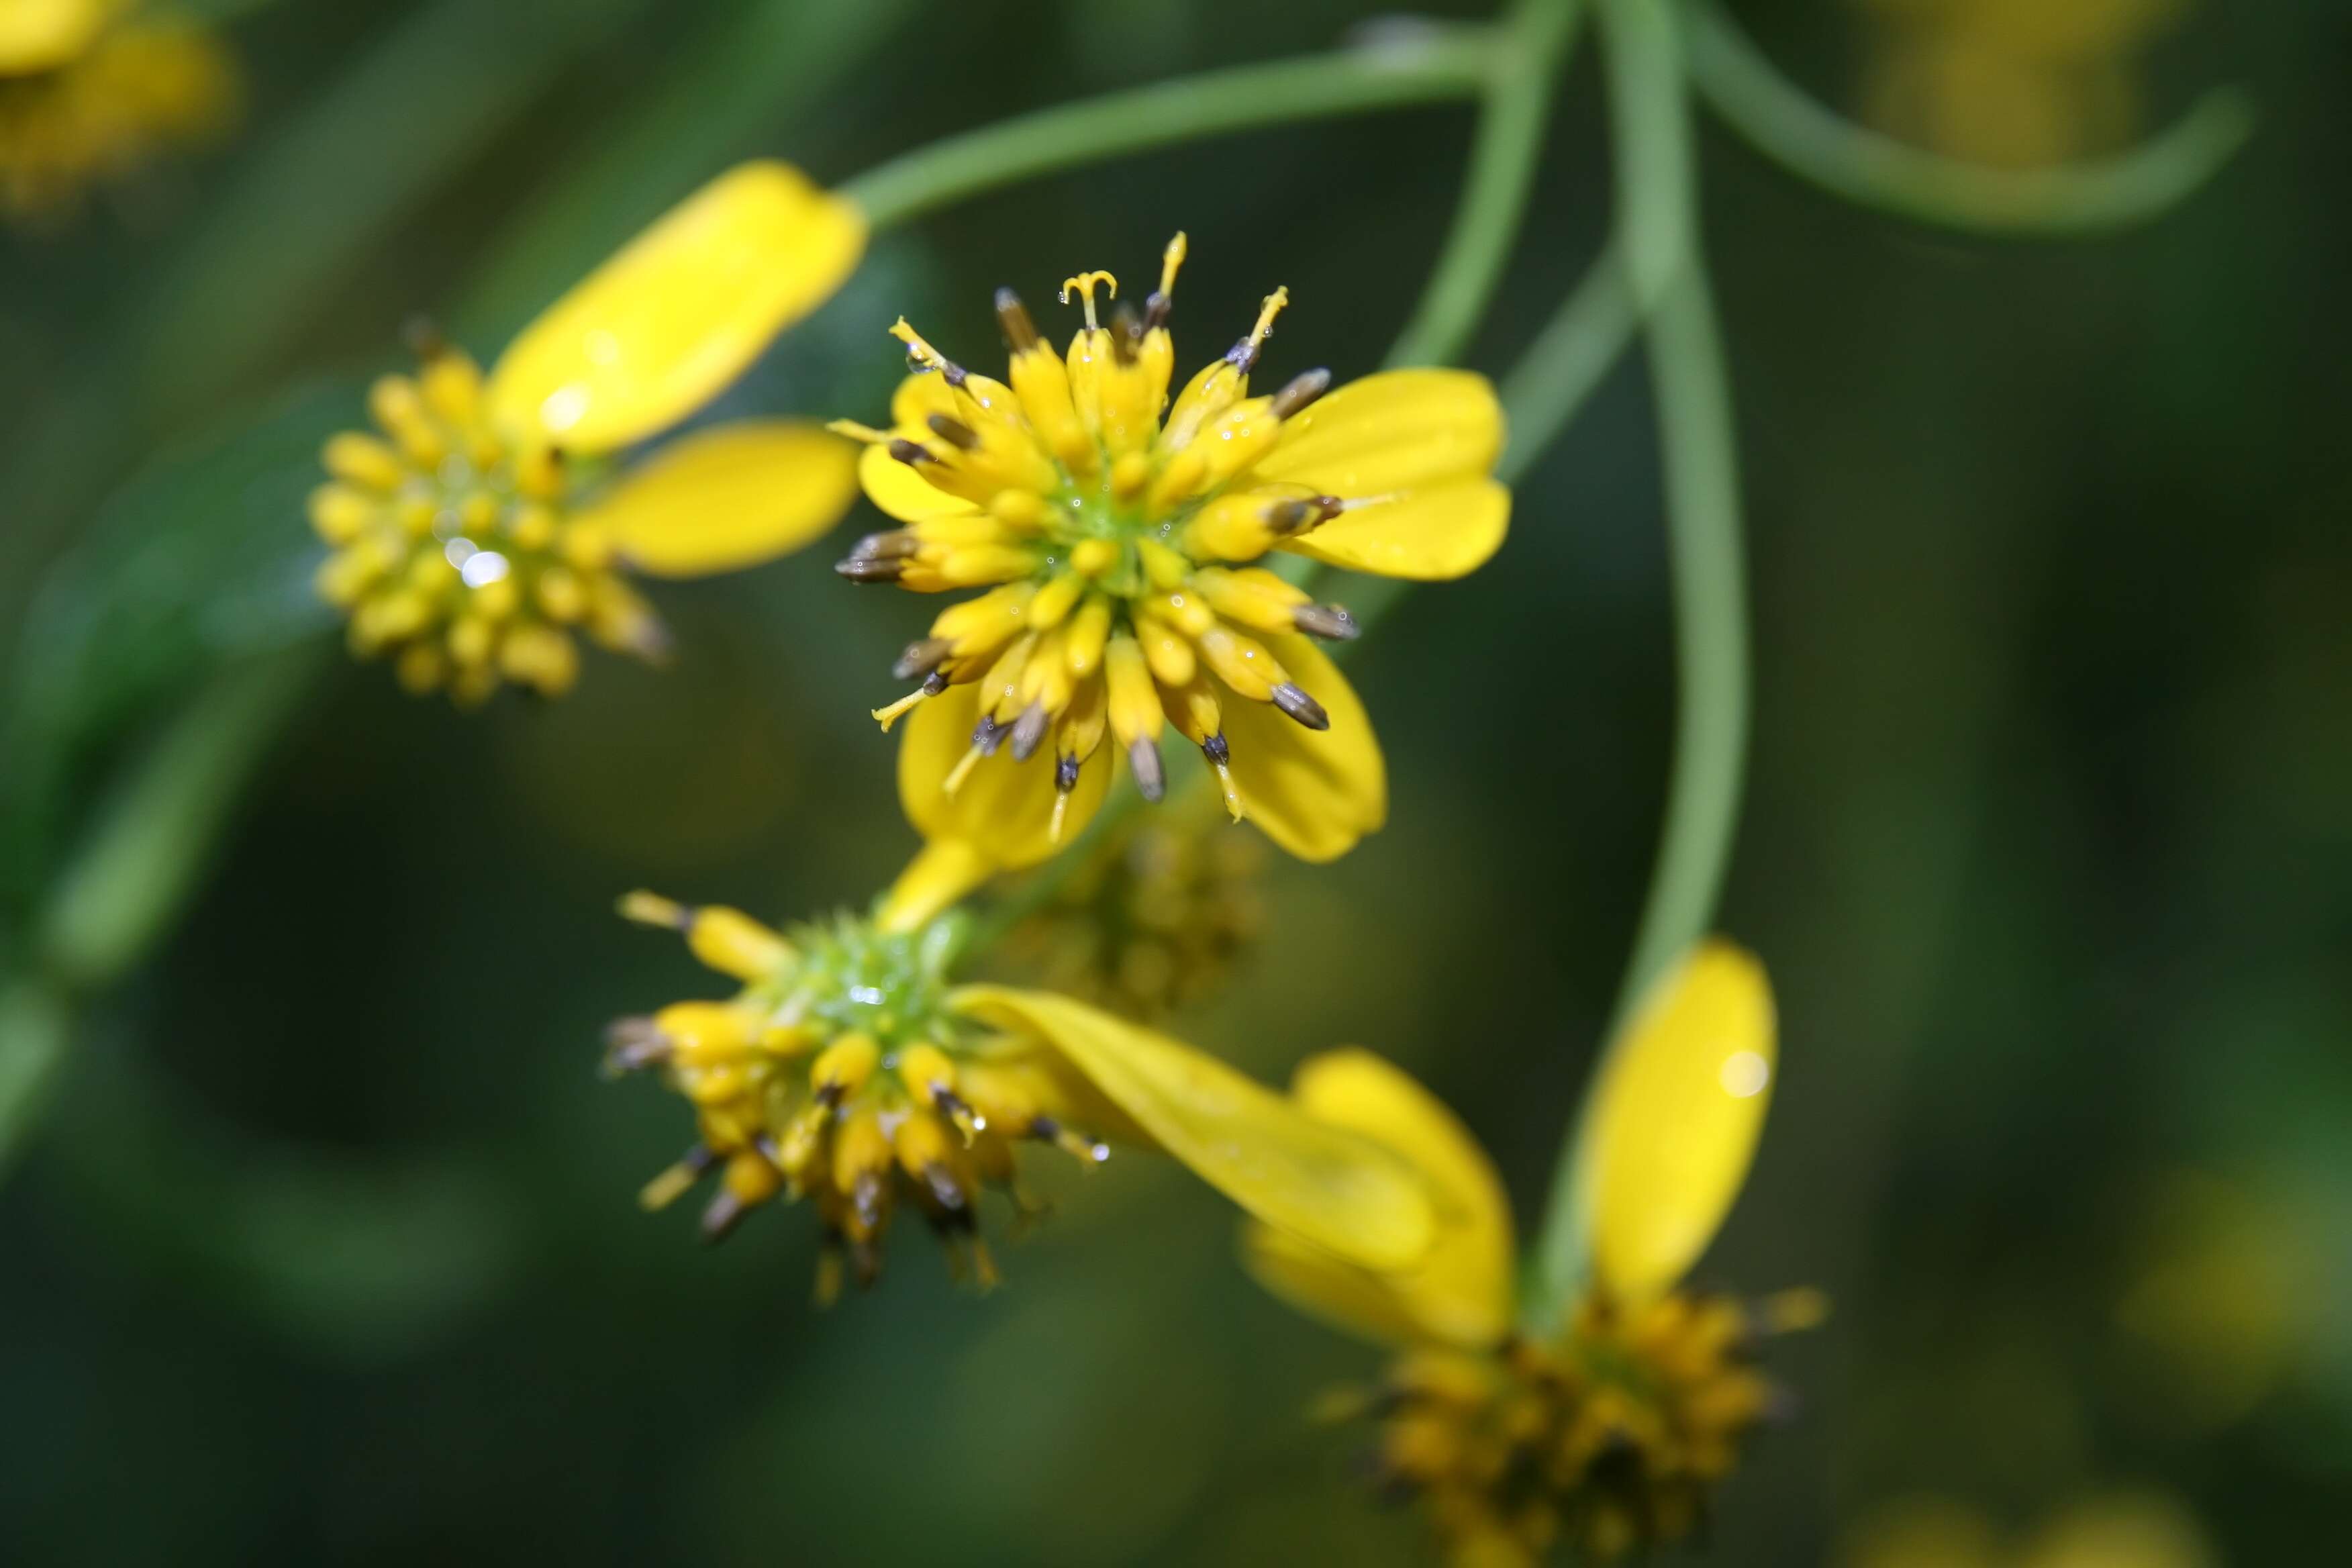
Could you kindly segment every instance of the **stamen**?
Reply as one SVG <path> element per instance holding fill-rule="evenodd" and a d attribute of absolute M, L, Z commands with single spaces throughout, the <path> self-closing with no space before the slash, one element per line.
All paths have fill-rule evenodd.
<path fill-rule="evenodd" d="M 909 643 L 893 667 L 892 675 L 895 679 L 908 680 L 928 675 L 940 666 L 955 647 L 951 638 L 929 637 Z"/>
<path fill-rule="evenodd" d="M 1139 793 L 1147 802 L 1157 804 L 1165 796 L 1166 780 L 1163 761 L 1156 741 L 1148 736 L 1138 738 L 1129 749 L 1129 761 Z"/>
<path fill-rule="evenodd" d="M 1163 261 L 1159 288 L 1146 301 L 1146 323 L 1148 328 L 1156 328 L 1164 324 L 1172 307 L 1172 292 L 1178 273 L 1188 254 L 1188 241 L 1185 234 L 1180 230 L 1168 244 L 1163 252 Z"/>
<path fill-rule="evenodd" d="M 1274 395 L 1270 409 L 1277 419 L 1286 420 L 1296 416 L 1321 396 L 1329 387 L 1333 376 L 1328 369 L 1316 369 L 1302 374 L 1287 384 Z"/>
<path fill-rule="evenodd" d="M 936 693 L 929 691 L 926 686 L 919 688 L 882 708 L 871 710 L 871 714 L 886 734 L 899 718 Z"/>
<path fill-rule="evenodd" d="M 1281 500 L 1268 507 L 1264 514 L 1267 525 L 1281 538 L 1305 531 L 1339 514 L 1344 505 L 1335 497 L 1322 496 L 1309 499 Z"/>
<path fill-rule="evenodd" d="M 1056 764 L 1055 785 L 1057 793 L 1066 795 L 1076 790 L 1079 780 L 1082 764 L 1080 759 L 1074 755 L 1064 755 L 1058 758 Z"/>
<path fill-rule="evenodd" d="M 933 1162 L 924 1166 L 924 1177 L 932 1195 L 942 1208 L 956 1215 L 965 1215 L 967 1212 L 967 1198 L 961 1184 L 948 1165 Z"/>
<path fill-rule="evenodd" d="M 1360 627 L 1346 608 L 1336 604 L 1299 605 L 1292 611 L 1294 626 L 1302 633 L 1328 640 L 1351 641 L 1360 635 Z"/>
<path fill-rule="evenodd" d="M 871 445 L 887 445 L 892 438 L 888 433 L 850 419 L 837 418 L 827 423 L 825 428 L 830 432 Z"/>
<path fill-rule="evenodd" d="M 1048 831 L 1048 844 L 1059 846 L 1063 837 L 1069 794 L 1059 789 L 1057 778 L 1057 790 L 1049 819 Z"/>
<path fill-rule="evenodd" d="M 915 555 L 920 547 L 920 541 L 911 530 L 897 529 L 871 533 L 860 539 L 853 548 L 848 560 L 901 560 Z"/>
<path fill-rule="evenodd" d="M 638 1197 L 640 1206 L 649 1212 L 665 1208 L 688 1190 L 716 1163 L 717 1156 L 707 1146 L 698 1143 L 641 1188 Z"/>
<path fill-rule="evenodd" d="M 877 557 L 861 557 L 854 555 L 835 563 L 837 574 L 853 582 L 863 584 L 895 583 L 903 575 L 907 563 L 904 560 Z"/>
<path fill-rule="evenodd" d="M 1031 1137 L 1052 1143 L 1076 1156 L 1089 1166 L 1106 1162 L 1110 1154 L 1107 1145 L 1086 1138 L 1065 1127 L 1050 1116 L 1040 1115 L 1031 1121 L 1027 1131 Z"/>
<path fill-rule="evenodd" d="M 951 796 L 958 792 L 972 770 L 985 754 L 976 744 L 967 752 L 947 776 L 943 784 L 944 792 Z"/>
<path fill-rule="evenodd" d="M 1081 296 L 1087 326 L 1089 331 L 1099 330 L 1094 290 L 1097 286 L 1106 287 L 1108 298 L 1117 299 L 1118 286 L 1116 278 L 1108 271 L 1097 270 L 1082 273 L 1064 280 L 1059 296 L 1061 303 L 1066 305 L 1074 289 Z"/>
<path fill-rule="evenodd" d="M 701 1216 L 700 1227 L 705 1243 L 715 1244 L 723 1240 L 737 1227 L 750 1210 L 730 1188 L 722 1186 L 714 1195 Z"/>
<path fill-rule="evenodd" d="M 908 345 L 909 366 L 919 372 L 932 371 L 939 372 L 950 386 L 961 387 L 967 374 L 963 368 L 939 353 L 901 316 L 889 330 L 891 334 Z"/>
<path fill-rule="evenodd" d="M 1230 771 L 1231 753 L 1228 741 L 1223 732 L 1213 734 L 1202 743 L 1202 750 L 1216 772 L 1224 804 L 1231 818 L 1237 823 L 1244 818 L 1244 810 L 1241 795 Z"/>
<path fill-rule="evenodd" d="M 943 668 L 934 671 L 925 679 L 920 688 L 924 695 L 933 697 L 942 694 L 951 683 L 950 676 Z"/>
<path fill-rule="evenodd" d="M 668 1059 L 675 1044 L 648 1016 L 632 1016 L 614 1020 L 606 1029 L 607 1050 L 604 1060 L 604 1071 L 614 1076 L 640 1070 Z"/>
<path fill-rule="evenodd" d="M 1226 356 L 1226 360 L 1245 374 L 1255 368 L 1265 340 L 1270 336 L 1274 320 L 1289 302 L 1286 287 L 1278 288 L 1264 300 L 1258 319 L 1249 335 L 1235 344 Z"/>
<path fill-rule="evenodd" d="M 1114 315 L 1111 336 L 1114 360 L 1122 366 L 1133 365 L 1139 358 L 1139 348 L 1145 332 L 1143 322 L 1133 310 L 1123 305 Z"/>
<path fill-rule="evenodd" d="M 694 911 L 690 907 L 643 889 L 637 889 L 625 894 L 618 900 L 617 909 L 621 917 L 635 923 L 663 929 L 685 931 L 691 922 Z"/>
<path fill-rule="evenodd" d="M 1045 735 L 1050 718 L 1041 702 L 1033 702 L 1020 716 L 1011 730 L 1013 759 L 1016 762 L 1026 762 L 1036 751 Z"/>
<path fill-rule="evenodd" d="M 982 446 L 981 437 L 971 427 L 952 416 L 940 413 L 932 413 L 927 419 L 928 426 L 936 434 L 961 450 L 968 452 L 977 451 Z"/>
<path fill-rule="evenodd" d="M 1013 290 L 1008 288 L 999 288 L 994 295 L 994 307 L 1012 353 L 1016 356 L 1034 348 L 1042 340 L 1024 303 Z"/>
<path fill-rule="evenodd" d="M 894 458 L 910 466 L 919 466 L 924 462 L 939 462 L 937 455 L 919 444 L 908 439 L 893 437 L 887 442 L 887 448 Z"/>
<path fill-rule="evenodd" d="M 1329 719 L 1324 709 L 1305 690 L 1294 683 L 1286 681 L 1273 687 L 1270 696 L 1275 705 L 1289 717 L 1310 731 L 1322 731 L 1329 729 Z"/>
<path fill-rule="evenodd" d="M 992 756 L 1000 747 L 1010 728 L 998 723 L 992 714 L 983 714 L 977 722 L 972 735 L 972 745 L 983 756 Z"/>

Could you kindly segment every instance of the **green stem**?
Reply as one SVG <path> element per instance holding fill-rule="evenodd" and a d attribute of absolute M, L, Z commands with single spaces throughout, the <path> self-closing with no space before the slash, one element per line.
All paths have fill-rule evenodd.
<path fill-rule="evenodd" d="M 1691 157 L 1688 105 L 1675 12 L 1653 0 L 1599 0 L 1628 233 L 1680 234 L 1686 247 L 1678 257 L 1650 254 L 1662 289 L 1647 328 L 1660 429 L 1670 571 L 1675 600 L 1679 700 L 1673 771 L 1653 879 L 1614 1013 L 1617 1021 L 1675 953 L 1701 937 L 1712 921 L 1737 823 L 1748 722 L 1748 638 L 1738 460 L 1728 375 L 1703 259 L 1696 248 L 1696 171 Z M 1544 1226 L 1533 1246 L 1527 1317 L 1529 1325 L 1551 1323 L 1583 1276 L 1586 1251 L 1575 1157 L 1590 1095 L 1562 1144 Z M 1670 205 L 1678 210 L 1671 216 L 1651 210 Z"/>
<path fill-rule="evenodd" d="M 1520 0 L 1505 26 L 1471 154 L 1464 193 L 1439 260 L 1413 316 L 1391 350 L 1387 362 L 1391 366 L 1451 363 L 1461 356 L 1496 289 L 1522 226 L 1561 70 L 1570 51 L 1584 11 L 1580 0 Z"/>
<path fill-rule="evenodd" d="M 1504 379 L 1499 393 L 1507 416 L 1509 444 L 1497 468 L 1497 477 L 1508 485 L 1519 482 L 1549 447 L 1622 357 L 1639 323 L 1617 247 L 1613 245 L 1598 258 Z"/>
<path fill-rule="evenodd" d="M 841 191 L 859 205 L 877 229 L 908 222 L 943 205 L 1031 178 L 1204 137 L 1379 109 L 1462 100 L 1483 91 L 1491 75 L 1496 35 L 1488 28 L 1460 28 L 1415 38 L 1358 47 L 1288 61 L 1241 66 L 1039 110 L 916 150 L 850 181 Z"/>
<path fill-rule="evenodd" d="M 2051 237 L 2088 235 L 2140 223 L 2165 213 L 2207 182 L 2246 142 L 2254 113 L 2243 92 L 2214 89 L 2186 119 L 2130 153 L 2103 162 L 2023 172 L 2000 171 L 1942 157 L 1852 124 L 1813 101 L 1788 81 L 1713 0 L 1696 0 L 1687 6 L 1687 62 L 1698 91 L 1735 132 L 1788 171 L 1846 199 L 1924 223 L 1972 232 Z"/>

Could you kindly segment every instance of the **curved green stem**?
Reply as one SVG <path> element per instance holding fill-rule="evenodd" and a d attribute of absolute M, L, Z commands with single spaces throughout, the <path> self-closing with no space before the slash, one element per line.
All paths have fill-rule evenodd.
<path fill-rule="evenodd" d="M 1465 99 L 1483 91 L 1491 75 L 1495 34 L 1487 28 L 1461 28 L 1292 60 L 1233 68 L 1039 110 L 916 150 L 854 179 L 841 188 L 879 229 L 909 221 L 945 205 L 1034 177 L 1208 136 L 1372 110 Z"/>
<path fill-rule="evenodd" d="M 1564 300 L 1503 380 L 1499 394 L 1508 419 L 1509 442 L 1496 476 L 1508 485 L 1521 480 L 1570 423 L 1622 356 L 1640 324 L 1617 245 L 1612 244 L 1591 266 L 1582 281 Z"/>
<path fill-rule="evenodd" d="M 1713 0 L 1695 0 L 1687 8 L 1687 62 L 1697 90 L 1736 132 L 1790 173 L 1848 200 L 1930 225 L 1982 233 L 2051 237 L 2089 235 L 2159 216 L 2200 187 L 2239 150 L 2252 132 L 2254 113 L 2243 92 L 2215 89 L 2186 119 L 2130 153 L 2103 162 L 2026 172 L 1998 171 L 1939 156 L 1854 125 L 1823 108 L 1788 81 Z"/>
<path fill-rule="evenodd" d="M 1505 26 L 1472 152 L 1465 190 L 1444 247 L 1414 314 L 1388 353 L 1389 365 L 1443 364 L 1459 359 L 1492 297 L 1522 225 L 1560 74 L 1583 15 L 1580 0 L 1521 0 Z"/>
<path fill-rule="evenodd" d="M 1703 935 L 1712 921 L 1736 827 L 1748 726 L 1748 637 L 1738 458 L 1727 371 L 1703 259 L 1696 248 L 1696 171 L 1691 161 L 1684 69 L 1674 13 L 1652 0 L 1600 0 L 1627 232 L 1681 235 L 1686 247 L 1678 256 L 1650 255 L 1662 287 L 1647 329 L 1658 411 L 1679 686 L 1673 770 L 1654 876 L 1614 1014 L 1618 1020 L 1675 954 Z M 1534 1242 L 1526 1315 L 1530 1325 L 1551 1323 L 1583 1276 L 1586 1251 L 1574 1158 L 1586 1110 L 1580 1108 L 1561 1149 L 1543 1228 Z"/>

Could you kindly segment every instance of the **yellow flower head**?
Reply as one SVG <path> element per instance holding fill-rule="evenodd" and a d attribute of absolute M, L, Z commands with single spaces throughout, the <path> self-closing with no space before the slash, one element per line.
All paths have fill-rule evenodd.
<path fill-rule="evenodd" d="M 1372 1268 L 1408 1267 L 1429 1248 L 1435 1226 L 1423 1184 L 1405 1163 L 1380 1145 L 1304 1115 L 1287 1100 L 1190 1047 L 1055 994 L 950 983 L 949 970 L 961 932 L 952 920 L 898 932 L 847 915 L 780 934 L 730 909 L 688 909 L 642 892 L 623 901 L 632 919 L 682 930 L 698 958 L 742 984 L 725 1000 L 682 1002 L 614 1026 L 609 1062 L 617 1069 L 657 1068 L 695 1107 L 698 1142 L 644 1191 L 646 1206 L 661 1207 L 715 1168 L 722 1184 L 703 1215 L 706 1234 L 723 1237 L 751 1210 L 780 1196 L 811 1201 L 824 1236 L 819 1297 L 837 1291 L 845 1258 L 862 1285 L 877 1274 L 882 1241 L 898 1209 L 914 1206 L 940 1238 L 957 1269 L 987 1285 L 995 1276 L 978 1224 L 983 1191 L 1006 1192 L 1017 1214 L 1035 1211 L 1018 1188 L 1017 1145 L 1052 1143 L 1093 1166 L 1118 1142 L 1171 1152 L 1276 1232 Z"/>
<path fill-rule="evenodd" d="M 1085 851 L 1088 862 L 1049 902 L 1007 935 L 1003 951 L 1016 973 L 1034 973 L 1045 984 L 1129 1016 L 1157 1019 L 1200 1003 L 1220 989 L 1238 959 L 1255 941 L 1265 920 L 1257 882 L 1267 855 L 1262 841 L 1226 829 L 1223 815 L 1211 796 L 1196 792 L 1163 814 L 1132 815 Z"/>
<path fill-rule="evenodd" d="M 1621 1152 L 1603 1162 L 1605 1188 L 1593 1205 L 1594 1275 L 1562 1322 L 1523 1329 L 1514 1284 L 1512 1224 L 1502 1185 L 1483 1150 L 1446 1109 L 1400 1070 L 1360 1050 L 1313 1058 L 1299 1070 L 1293 1094 L 1310 1115 L 1381 1143 L 1421 1169 L 1436 1201 L 1440 1238 L 1416 1267 L 1370 1271 L 1262 1226 L 1245 1233 L 1245 1256 L 1261 1282 L 1296 1306 L 1403 1352 L 1377 1387 L 1340 1397 L 1333 1411 L 1379 1419 L 1372 1469 L 1383 1487 L 1422 1499 L 1457 1562 L 1534 1564 L 1561 1541 L 1589 1558 L 1610 1559 L 1689 1533 L 1702 1516 L 1710 1487 L 1734 1468 L 1741 1442 L 1777 1403 L 1751 1358 L 1761 1334 L 1810 1325 L 1822 1314 L 1819 1298 L 1799 1291 L 1756 1306 L 1679 1289 L 1679 1278 L 1719 1223 L 1752 1152 L 1772 1057 L 1770 998 L 1759 966 L 1727 944 L 1706 944 L 1661 983 L 1615 1052 L 1587 1136 L 1614 1152 L 1632 1138 L 1683 1152 L 1643 1163 Z"/>
<path fill-rule="evenodd" d="M 779 331 L 822 302 L 855 268 L 865 240 L 863 216 L 784 164 L 761 163 L 736 168 L 667 215 L 525 330 L 487 376 L 463 353 L 428 341 L 417 376 L 384 376 L 370 395 L 377 433 L 337 435 L 322 454 L 331 480 L 311 497 L 311 521 L 334 552 L 319 573 L 320 593 L 350 614 L 350 643 L 361 657 L 391 654 L 402 682 L 419 692 L 445 687 L 461 705 L 483 700 L 505 679 L 551 697 L 568 689 L 578 673 L 574 627 L 613 648 L 656 658 L 667 645 L 660 624 L 625 574 L 688 577 L 751 566 L 808 543 L 831 525 L 856 493 L 854 448 L 807 423 L 750 421 L 700 430 L 621 473 L 609 459 L 614 450 L 667 428 L 722 391 Z"/>
<path fill-rule="evenodd" d="M 168 151 L 204 144 L 227 130 L 236 119 L 241 96 L 237 72 L 226 51 L 210 33 L 189 23 L 135 18 L 120 0 L 7 0 L 0 8 L 0 218 L 37 225 L 57 222 L 94 184 L 129 175 Z"/>
<path fill-rule="evenodd" d="M 911 710 L 899 773 L 905 807 L 928 838 L 966 842 L 990 868 L 1018 868 L 1045 858 L 1085 825 L 1121 756 L 1149 799 L 1166 786 L 1159 739 L 1171 723 L 1213 766 L 1228 808 L 1305 859 L 1333 859 L 1385 820 L 1384 765 L 1360 703 L 1312 639 L 1353 637 L 1355 622 L 1256 563 L 1275 550 L 1382 575 L 1440 580 L 1471 572 L 1501 544 L 1510 497 L 1488 474 L 1503 442 L 1502 416 L 1491 386 L 1477 375 L 1433 369 L 1381 374 L 1328 394 L 1329 373 L 1313 370 L 1261 396 L 1249 386 L 1287 291 L 1268 296 L 1254 329 L 1169 399 L 1175 354 L 1167 321 L 1185 244 L 1179 235 L 1142 309 L 1101 315 L 1118 285 L 1103 271 L 1067 279 L 1062 296 L 1081 305 L 1085 323 L 1058 353 L 1010 289 L 996 297 L 1012 354 L 1008 381 L 997 382 L 948 360 L 903 321 L 895 327 L 916 371 L 894 397 L 891 429 L 836 425 L 869 443 L 861 468 L 868 497 L 905 526 L 866 538 L 838 569 L 851 579 L 922 590 L 989 589 L 943 612 L 897 668 L 919 688 L 876 714 L 886 726 Z"/>

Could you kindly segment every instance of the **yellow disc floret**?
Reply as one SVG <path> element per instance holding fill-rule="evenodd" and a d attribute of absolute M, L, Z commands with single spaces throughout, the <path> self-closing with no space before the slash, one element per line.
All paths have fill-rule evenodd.
<path fill-rule="evenodd" d="M 331 479 L 310 497 L 311 523 L 333 551 L 316 579 L 322 595 L 348 613 L 350 647 L 362 657 L 388 656 L 403 685 L 418 693 L 445 688 L 460 705 L 478 704 L 506 680 L 549 698 L 568 691 L 578 673 L 575 628 L 614 649 L 657 659 L 667 648 L 667 636 L 652 610 L 616 571 L 613 542 L 596 524 L 572 515 L 585 483 L 561 453 L 542 446 L 518 446 L 495 429 L 486 411 L 481 371 L 465 353 L 429 342 L 416 376 L 386 375 L 373 384 L 368 403 L 378 433 L 343 433 L 330 439 L 321 457 Z"/>
<path fill-rule="evenodd" d="M 613 1026 L 607 1064 L 620 1071 L 656 1068 L 694 1105 L 699 1141 L 643 1190 L 645 1206 L 661 1208 L 713 1171 L 720 1181 L 702 1216 L 703 1232 L 713 1240 L 726 1236 L 753 1209 L 779 1197 L 811 1201 L 824 1231 L 817 1294 L 827 1301 L 839 1291 L 845 1261 L 862 1286 L 877 1276 L 884 1237 L 896 1211 L 911 1204 L 940 1237 L 956 1271 L 985 1288 L 995 1282 L 995 1266 L 980 1234 L 978 1209 L 983 1188 L 1005 1190 L 1024 1215 L 1035 1207 L 1017 1188 L 1014 1146 L 1022 1139 L 1055 1143 L 1090 1166 L 1108 1157 L 1104 1145 L 1068 1129 L 1055 1113 L 1064 1095 L 1024 1049 L 950 1009 L 945 971 L 954 929 L 944 921 L 915 933 L 887 933 L 848 915 L 781 934 L 729 908 L 684 906 L 642 892 L 622 900 L 625 916 L 683 931 L 698 958 L 745 984 L 728 1000 L 683 1002 Z"/>

